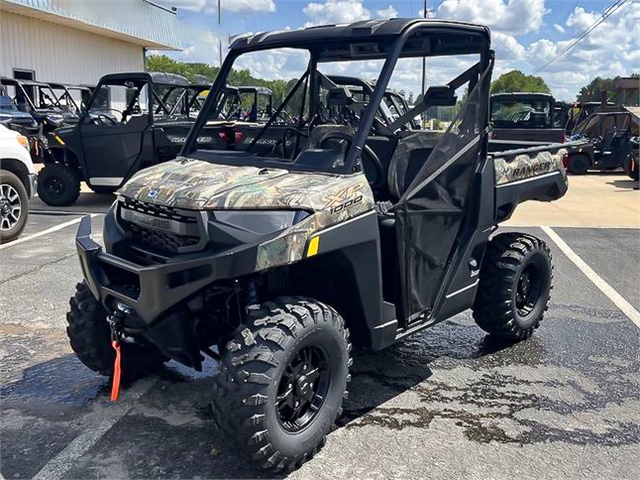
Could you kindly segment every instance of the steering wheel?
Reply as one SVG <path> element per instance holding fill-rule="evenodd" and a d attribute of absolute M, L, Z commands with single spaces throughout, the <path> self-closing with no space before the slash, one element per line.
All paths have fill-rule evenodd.
<path fill-rule="evenodd" d="M 362 153 L 366 155 L 371 161 L 376 171 L 376 177 L 375 181 L 369 181 L 369 184 L 373 191 L 383 187 L 386 179 L 385 178 L 384 168 L 380 159 L 377 155 L 369 146 L 365 144 L 362 149 Z M 325 148 L 326 143 L 331 140 L 340 140 L 348 143 L 347 152 L 353 143 L 353 136 L 342 132 L 331 132 L 322 138 L 319 144 L 319 148 Z"/>
<path fill-rule="evenodd" d="M 272 155 L 277 149 L 280 145 L 281 149 L 282 158 L 291 158 L 287 154 L 287 147 L 286 143 L 288 134 L 292 132 L 299 137 L 308 138 L 309 135 L 305 132 L 294 127 L 289 126 L 285 128 L 284 127 L 281 139 L 275 144 L 271 151 Z M 295 152 L 291 154 L 292 156 Z"/>

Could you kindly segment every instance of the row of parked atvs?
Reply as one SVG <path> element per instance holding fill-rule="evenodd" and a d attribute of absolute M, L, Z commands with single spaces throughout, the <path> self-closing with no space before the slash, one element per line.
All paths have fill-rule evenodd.
<path fill-rule="evenodd" d="M 210 88 L 209 81 L 190 82 L 180 75 L 156 72 L 136 72 L 105 75 L 96 87 L 0 78 L 0 123 L 29 137 L 34 161 L 46 164 L 39 176 L 38 194 L 45 203 L 54 206 L 68 206 L 78 199 L 82 180 L 96 193 L 112 193 L 142 168 L 175 158 L 181 149 Z M 634 110 L 592 103 L 563 110 L 551 95 L 538 93 L 493 94 L 491 104 L 491 119 L 493 127 L 490 150 L 501 151 L 580 139 L 589 141 L 569 150 L 564 163 L 570 174 L 585 174 L 589 169 L 612 170 L 622 167 L 631 178 L 638 179 L 638 115 Z M 272 91 L 262 86 L 226 86 L 221 110 L 211 120 L 208 141 L 229 147 L 229 143 L 242 143 L 244 139 L 238 138 L 232 125 L 266 123 L 274 111 Z M 323 76 L 320 81 L 326 89 L 337 85 L 348 88 L 354 95 L 365 98 L 373 92 L 373 85 L 354 77 Z M 411 108 L 402 96 L 390 90 L 380 105 L 378 115 L 390 121 L 407 113 Z M 292 125 L 294 113 L 282 110 L 274 121 Z M 265 140 L 282 147 L 288 145 L 290 138 Z M 421 122 L 417 118 L 405 128 L 421 129 Z"/>

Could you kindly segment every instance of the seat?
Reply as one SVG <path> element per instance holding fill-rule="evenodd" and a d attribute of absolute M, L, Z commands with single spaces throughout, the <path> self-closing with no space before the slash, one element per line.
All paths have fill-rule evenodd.
<path fill-rule="evenodd" d="M 395 202 L 399 200 L 416 177 L 431 154 L 442 135 L 440 132 L 426 131 L 409 131 L 403 133 L 391 159 L 388 172 L 387 179 L 388 188 L 391 195 L 391 200 Z"/>

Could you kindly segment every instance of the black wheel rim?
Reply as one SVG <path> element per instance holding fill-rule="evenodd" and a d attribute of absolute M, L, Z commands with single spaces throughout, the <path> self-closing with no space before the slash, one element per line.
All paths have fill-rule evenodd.
<path fill-rule="evenodd" d="M 45 180 L 44 186 L 46 191 L 50 194 L 56 196 L 61 195 L 65 190 L 65 186 L 63 181 L 58 177 L 50 177 Z"/>
<path fill-rule="evenodd" d="M 20 197 L 18 192 L 12 185 L 6 184 L 2 184 L 0 187 L 0 230 L 5 231 L 10 231 L 17 225 L 20 220 L 22 213 L 22 207 Z"/>
<path fill-rule="evenodd" d="M 542 277 L 540 269 L 533 263 L 526 266 L 522 271 L 518 279 L 516 287 L 516 296 L 515 300 L 517 313 L 522 317 L 528 316 L 534 309 L 537 303 L 540 298 L 543 286 L 542 281 Z"/>
<path fill-rule="evenodd" d="M 278 419 L 285 430 L 291 432 L 300 432 L 314 420 L 323 405 L 329 389 L 330 379 L 330 365 L 325 350 L 318 346 L 306 346 L 295 353 L 287 365 L 283 373 L 278 386 L 275 406 Z"/>

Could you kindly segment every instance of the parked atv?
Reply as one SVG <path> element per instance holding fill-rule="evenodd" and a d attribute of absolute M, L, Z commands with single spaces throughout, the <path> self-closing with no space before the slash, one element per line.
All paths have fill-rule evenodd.
<path fill-rule="evenodd" d="M 570 173 L 578 175 L 587 173 L 588 170 L 614 170 L 620 167 L 625 167 L 625 162 L 631 152 L 630 137 L 639 134 L 640 118 L 627 111 L 620 110 L 616 112 L 600 113 L 593 113 L 576 132 L 573 138 L 584 138 L 590 143 L 579 151 L 570 151 L 568 158 L 568 169 Z"/>
<path fill-rule="evenodd" d="M 499 93 L 491 95 L 491 121 L 493 126 L 490 147 L 490 151 L 498 151 L 544 145 L 552 143 L 564 143 L 566 139 L 565 127 L 556 125 L 555 118 L 555 100 L 552 95 L 544 93 L 517 92 L 515 93 Z"/>
<path fill-rule="evenodd" d="M 112 399 L 117 397 L 120 379 L 130 381 L 154 371 L 170 358 L 200 371 L 205 355 L 221 362 L 212 397 L 215 420 L 221 435 L 258 466 L 275 471 L 295 469 L 318 452 L 341 415 L 350 375 L 352 346 L 379 350 L 471 307 L 477 324 L 491 335 L 513 341 L 527 339 L 541 323 L 552 291 L 553 267 L 548 246 L 534 235 L 512 232 L 495 234 L 497 225 L 509 218 L 518 204 L 527 200 L 551 201 L 562 197 L 567 189 L 563 144 L 487 155 L 489 131 L 489 92 L 494 58 L 487 27 L 438 20 L 392 19 L 258 35 L 235 40 L 178 159 L 141 171 L 120 188 L 117 199 L 104 219 L 104 249 L 92 240 L 90 218 L 82 219 L 76 240 L 84 281 L 78 285 L 67 318 L 71 345 L 80 360 L 92 370 L 113 377 Z M 221 146 L 207 132 L 208 125 L 220 116 L 231 70 L 252 53 L 280 55 L 279 49 L 294 47 L 309 61 L 265 124 L 238 124 L 228 127 L 236 142 Z M 398 61 L 425 56 L 453 58 L 475 58 L 477 62 L 445 85 L 429 87 L 418 104 L 391 122 L 375 117 Z M 385 61 L 370 98 L 364 104 L 345 87 L 320 88 L 317 72 L 349 62 Z M 402 128 L 431 106 L 457 106 L 458 115 L 445 133 Z M 289 126 L 275 121 L 294 101 L 300 114 Z"/>
<path fill-rule="evenodd" d="M 62 206 L 73 204 L 80 195 L 80 181 L 85 181 L 92 190 L 98 193 L 113 193 L 140 169 L 175 158 L 185 140 L 194 120 L 187 114 L 173 111 L 177 101 L 189 83 L 183 76 L 154 72 L 108 74 L 101 79 L 77 124 L 58 129 L 50 135 L 48 144 L 49 148 L 44 169 L 39 173 L 38 194 L 47 205 Z"/>
<path fill-rule="evenodd" d="M 34 161 L 42 162 L 48 147 L 48 137 L 53 130 L 67 124 L 73 124 L 79 119 L 77 114 L 61 106 L 58 102 L 58 98 L 48 84 L 31 80 L 19 80 L 0 76 L 0 89 L 3 95 L 10 96 L 20 112 L 28 113 L 35 121 L 35 125 L 20 131 L 29 138 L 31 149 L 31 154 Z"/>

